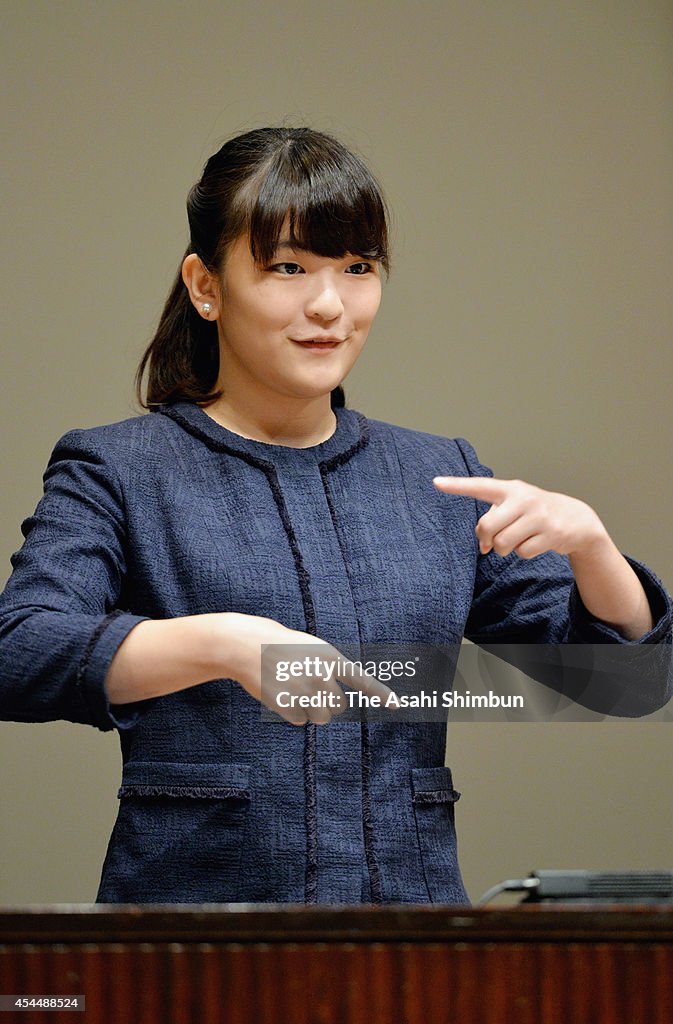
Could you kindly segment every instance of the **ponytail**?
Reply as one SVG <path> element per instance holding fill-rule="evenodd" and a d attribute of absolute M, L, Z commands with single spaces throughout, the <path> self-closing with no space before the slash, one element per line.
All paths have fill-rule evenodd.
<path fill-rule="evenodd" d="M 183 399 L 208 403 L 219 397 L 222 392 L 215 390 L 219 367 L 219 352 L 217 326 L 214 321 L 208 321 L 199 315 L 193 305 L 183 280 L 180 267 L 164 307 L 157 330 L 142 358 L 135 377 L 136 395 L 140 405 L 151 410 L 161 404 Z M 142 393 L 144 372 L 149 365 L 145 398 Z"/>

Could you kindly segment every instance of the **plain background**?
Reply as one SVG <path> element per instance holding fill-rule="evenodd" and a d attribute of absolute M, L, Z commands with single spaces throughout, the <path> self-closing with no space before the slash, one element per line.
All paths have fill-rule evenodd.
<path fill-rule="evenodd" d="M 67 430 L 134 415 L 131 381 L 187 242 L 184 198 L 206 159 L 231 134 L 267 123 L 306 123 L 335 133 L 365 156 L 384 184 L 394 215 L 394 268 L 367 350 L 347 383 L 348 404 L 376 417 L 435 433 L 467 436 L 499 476 L 516 476 L 582 497 L 597 508 L 621 548 L 651 564 L 672 585 L 671 497 L 673 265 L 673 13 L 667 0 L 454 0 L 382 2 L 123 3 L 10 1 L 4 4 L 0 34 L 4 83 L 3 366 L 0 576 L 20 541 L 19 524 L 40 497 L 42 472 L 55 440 Z M 450 726 L 448 759 L 463 797 L 457 809 L 462 865 L 472 898 L 493 882 L 541 867 L 672 867 L 670 785 L 673 762 L 671 725 L 641 721 L 611 724 L 465 724 Z M 92 902 L 114 814 L 120 764 L 116 737 L 86 727 L 58 724 L 0 726 L 2 786 L 1 902 Z"/>

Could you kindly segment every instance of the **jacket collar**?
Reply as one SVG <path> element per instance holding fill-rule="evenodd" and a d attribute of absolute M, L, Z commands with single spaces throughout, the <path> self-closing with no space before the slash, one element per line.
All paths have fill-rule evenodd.
<path fill-rule="evenodd" d="M 218 423 L 199 406 L 189 401 L 179 401 L 174 403 L 161 405 L 157 413 L 170 417 L 189 433 L 204 442 L 211 449 L 237 455 L 251 462 L 275 465 L 296 465 L 316 463 L 328 470 L 348 460 L 368 442 L 368 421 L 362 414 L 353 410 L 342 408 L 334 409 L 338 424 L 335 431 L 325 442 L 306 448 L 297 448 L 281 445 L 270 444 L 238 435 Z"/>

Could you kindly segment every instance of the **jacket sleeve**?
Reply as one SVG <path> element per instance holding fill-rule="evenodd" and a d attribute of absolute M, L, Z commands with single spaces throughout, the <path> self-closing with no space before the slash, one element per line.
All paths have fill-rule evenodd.
<path fill-rule="evenodd" d="M 661 708 L 673 695 L 673 673 L 671 669 L 671 640 L 673 616 L 670 596 L 654 573 L 640 562 L 627 557 L 648 596 L 654 623 L 652 629 L 636 642 L 627 641 L 618 631 L 592 616 L 583 605 L 568 558 L 549 551 L 532 559 L 520 559 L 514 552 L 504 558 L 491 551 L 486 557 L 478 554 L 473 601 L 465 632 L 467 638 L 517 666 L 533 677 L 595 711 L 626 716 L 645 715 Z M 492 476 L 491 470 L 480 464 L 472 447 L 461 438 L 458 442 L 470 476 Z M 476 518 L 487 512 L 489 505 L 477 501 Z"/>
<path fill-rule="evenodd" d="M 94 725 L 102 730 L 131 727 L 151 701 L 110 706 L 103 685 L 113 655 L 130 630 L 144 618 L 119 608 L 126 570 L 126 535 L 123 496 L 117 472 L 103 452 L 99 430 L 69 432 L 56 445 L 44 476 L 44 493 L 33 515 L 22 523 L 23 547 L 11 557 L 13 572 L 0 599 L 0 719 L 28 722 L 63 720 Z"/>

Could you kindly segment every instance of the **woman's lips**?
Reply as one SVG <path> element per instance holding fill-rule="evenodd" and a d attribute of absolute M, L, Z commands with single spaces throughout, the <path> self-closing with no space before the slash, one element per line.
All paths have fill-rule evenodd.
<path fill-rule="evenodd" d="M 342 343 L 342 339 L 336 339 L 331 338 L 323 340 L 317 339 L 308 339 L 304 340 L 300 339 L 290 339 L 295 343 L 306 349 L 318 351 L 327 351 L 335 348 Z"/>

